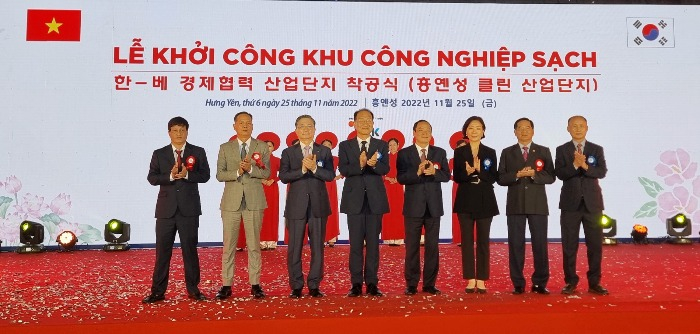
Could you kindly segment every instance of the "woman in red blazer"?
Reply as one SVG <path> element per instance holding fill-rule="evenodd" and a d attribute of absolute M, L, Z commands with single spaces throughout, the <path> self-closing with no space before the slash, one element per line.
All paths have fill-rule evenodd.
<path fill-rule="evenodd" d="M 331 212 L 326 225 L 325 243 L 330 247 L 334 246 L 340 233 L 339 218 L 339 206 L 337 186 L 336 181 L 344 177 L 338 173 L 334 180 L 326 183 L 327 190 L 331 207 Z M 327 147 L 332 150 L 337 146 L 338 142 L 337 136 L 331 132 L 322 132 L 316 136 L 316 142 Z M 337 156 L 333 156 L 333 168 L 337 171 L 339 159 Z"/>
<path fill-rule="evenodd" d="M 278 187 L 279 178 L 278 174 L 280 166 L 280 158 L 273 156 L 272 152 L 279 148 L 280 143 L 280 139 L 277 134 L 270 132 L 263 132 L 258 135 L 257 139 L 267 142 L 270 153 L 270 178 L 262 181 L 264 193 L 267 201 L 267 207 L 264 211 L 260 236 L 261 250 L 270 250 L 276 248 L 279 237 L 279 185 Z"/>
<path fill-rule="evenodd" d="M 403 244 L 405 235 L 404 220 L 402 212 L 404 203 L 404 187 L 397 180 L 397 171 L 396 167 L 397 159 L 397 152 L 403 147 L 405 139 L 403 135 L 400 131 L 394 129 L 386 131 L 381 138 L 389 144 L 389 160 L 390 170 L 384 177 L 384 182 L 389 202 L 390 212 L 383 215 L 382 222 L 382 235 L 383 243 L 392 246 L 398 246 Z"/>

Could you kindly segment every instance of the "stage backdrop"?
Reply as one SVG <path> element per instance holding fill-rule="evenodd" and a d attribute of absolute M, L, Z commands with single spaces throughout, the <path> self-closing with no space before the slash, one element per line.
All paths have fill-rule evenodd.
<path fill-rule="evenodd" d="M 48 229 L 46 241 L 49 245 L 61 229 L 75 230 L 82 243 L 100 244 L 103 224 L 114 217 L 132 224 L 132 243 L 154 243 L 154 208 L 158 189 L 145 181 L 152 150 L 168 145 L 167 120 L 179 114 L 190 121 L 189 142 L 206 148 L 213 178 L 200 187 L 203 209 L 200 227 L 200 242 L 221 242 L 219 203 L 224 185 L 215 179 L 218 148 L 233 135 L 233 114 L 246 110 L 254 115 L 254 134 L 272 130 L 284 140 L 293 129 L 296 116 L 309 113 L 317 120 L 317 133 L 330 130 L 343 140 L 351 133 L 352 113 L 361 107 L 375 112 L 375 137 L 396 128 L 411 142 L 413 122 L 422 118 L 432 122 L 435 144 L 452 152 L 448 140 L 471 114 L 482 116 L 487 126 L 485 143 L 499 151 L 516 143 L 512 123 L 521 116 L 535 121 L 535 143 L 554 148 L 571 139 L 565 129 L 570 115 L 585 115 L 589 125 L 588 140 L 604 146 L 609 171 L 602 183 L 607 214 L 617 219 L 619 236 L 626 237 L 637 222 L 649 226 L 651 236 L 665 236 L 665 219 L 681 211 L 692 217 L 695 237 L 700 225 L 700 176 L 697 163 L 700 158 L 697 129 L 700 100 L 700 42 L 700 8 L 695 6 L 625 6 L 292 2 L 178 1 L 136 0 L 115 2 L 65 1 L 16 1 L 4 3 L 0 16 L 0 82 L 1 106 L 0 157 L 0 238 L 5 246 L 18 244 L 18 224 L 24 220 L 41 221 Z M 550 210 L 549 237 L 560 237 L 558 200 L 562 182 L 547 186 Z M 492 237 L 506 238 L 505 187 L 495 186 L 502 214 L 493 221 Z M 443 219 L 440 238 L 451 238 L 451 217 Z M 450 212 L 451 184 L 444 184 L 445 212 Z M 347 239 L 345 216 L 341 215 L 341 239 Z"/>

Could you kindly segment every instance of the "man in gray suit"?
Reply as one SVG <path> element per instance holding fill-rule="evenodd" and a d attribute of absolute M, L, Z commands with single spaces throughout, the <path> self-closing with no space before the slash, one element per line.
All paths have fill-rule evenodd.
<path fill-rule="evenodd" d="M 301 260 L 305 231 L 308 223 L 308 233 L 311 252 L 311 261 L 307 285 L 311 296 L 317 298 L 325 296 L 319 289 L 323 274 L 324 241 L 326 230 L 326 223 L 331 211 L 327 190 L 325 182 L 332 181 L 335 177 L 332 154 L 329 148 L 313 142 L 315 134 L 315 121 L 310 115 L 301 115 L 295 121 L 295 131 L 299 139 L 299 143 L 284 149 L 281 158 L 279 177 L 282 182 L 289 185 L 284 215 L 289 236 L 288 255 L 287 262 L 291 292 L 290 298 L 301 298 L 304 281 Z"/>
<path fill-rule="evenodd" d="M 586 140 L 587 128 L 587 120 L 582 116 L 574 116 L 568 119 L 567 131 L 571 134 L 572 140 L 556 148 L 555 174 L 563 182 L 559 205 L 561 212 L 560 222 L 561 226 L 564 271 L 566 284 L 561 293 L 569 295 L 575 293 L 579 278 L 576 272 L 576 261 L 579 242 L 579 226 L 583 225 L 589 269 L 587 273 L 589 292 L 600 295 L 607 295 L 609 291 L 600 285 L 601 273 L 603 231 L 600 222 L 604 207 L 602 193 L 598 180 L 606 176 L 607 170 L 604 154 L 602 147 Z"/>
<path fill-rule="evenodd" d="M 349 265 L 352 287 L 346 296 L 357 297 L 362 294 L 362 284 L 366 282 L 366 293 L 372 296 L 380 297 L 384 295 L 378 288 L 379 242 L 383 214 L 389 212 L 389 204 L 382 177 L 389 172 L 388 144 L 382 140 L 370 137 L 373 131 L 373 113 L 367 109 L 360 109 L 354 113 L 354 125 L 357 133 L 357 137 L 339 143 L 339 171 L 345 178 L 340 207 L 340 212 L 347 214 L 350 248 Z M 366 242 L 366 256 L 363 248 Z"/>
<path fill-rule="evenodd" d="M 216 177 L 219 182 L 226 182 L 220 205 L 223 227 L 222 286 L 215 298 L 222 300 L 230 297 L 232 293 L 231 286 L 234 278 L 235 260 L 235 248 L 238 240 L 241 218 L 243 221 L 248 251 L 248 263 L 249 281 L 251 285 L 251 293 L 255 299 L 264 298 L 265 294 L 260 286 L 261 259 L 260 248 L 260 234 L 263 212 L 267 205 L 261 181 L 269 178 L 270 172 L 270 154 L 266 143 L 251 137 L 253 129 L 252 115 L 246 112 L 238 112 L 234 118 L 234 128 L 237 138 L 221 145 L 218 156 Z"/>
<path fill-rule="evenodd" d="M 545 185 L 555 182 L 554 167 L 550 151 L 547 147 L 541 146 L 531 142 L 534 134 L 534 124 L 529 118 L 520 118 L 514 124 L 514 131 L 519 143 L 503 150 L 500 159 L 498 184 L 508 187 L 506 212 L 508 229 L 509 263 L 509 268 L 511 280 L 514 286 L 513 294 L 522 294 L 525 290 L 525 279 L 523 275 L 525 252 L 525 226 L 528 221 L 531 238 L 531 243 L 534 261 L 534 272 L 532 276 L 532 286 L 531 291 L 540 294 L 550 294 L 546 287 L 549 277 L 547 233 L 548 215 L 548 206 Z"/>

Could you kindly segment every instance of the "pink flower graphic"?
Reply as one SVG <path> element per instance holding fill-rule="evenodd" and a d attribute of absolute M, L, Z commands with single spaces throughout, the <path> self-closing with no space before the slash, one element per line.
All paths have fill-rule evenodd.
<path fill-rule="evenodd" d="M 15 210 L 16 210 L 15 214 L 23 220 L 25 220 L 28 218 L 38 219 L 44 215 L 40 212 L 43 210 L 48 209 L 48 205 L 44 204 L 44 198 L 37 195 L 32 195 L 27 193 L 23 196 L 23 200 L 21 204 L 14 205 Z"/>
<path fill-rule="evenodd" d="M 693 194 L 698 197 L 700 198 L 700 176 L 694 180 L 692 184 L 693 186 Z"/>
<path fill-rule="evenodd" d="M 698 167 L 696 162 L 690 162 L 690 154 L 684 150 L 680 148 L 674 151 L 667 151 L 661 154 L 660 158 L 661 162 L 657 165 L 655 169 L 658 175 L 664 178 L 664 182 L 668 185 L 674 185 L 683 183 L 685 180 L 689 180 L 696 176 L 696 172 Z"/>
<path fill-rule="evenodd" d="M 58 195 L 52 200 L 50 204 L 50 208 L 52 212 L 60 216 L 66 214 L 70 211 L 71 207 L 70 195 L 63 193 Z"/>
<path fill-rule="evenodd" d="M 696 221 L 700 220 L 700 210 L 698 210 L 698 198 L 691 195 L 686 187 L 676 187 L 670 192 L 666 192 L 659 195 L 658 200 L 658 217 L 663 221 L 679 213 L 683 213 L 691 217 L 691 219 Z"/>
<path fill-rule="evenodd" d="M 21 182 L 16 176 L 12 175 L 12 176 L 6 178 L 5 182 L 4 183 L 0 183 L 4 186 L 6 192 L 10 193 L 11 194 L 16 194 L 20 191 L 22 187 L 22 183 Z"/>
<path fill-rule="evenodd" d="M 0 238 L 3 242 L 3 246 L 10 244 L 19 244 L 19 223 L 12 221 L 9 219 L 0 218 Z"/>
<path fill-rule="evenodd" d="M 54 233 L 50 236 L 50 240 L 56 240 L 56 239 L 58 235 L 59 234 L 64 231 L 69 231 L 73 232 L 76 236 L 79 236 L 83 234 L 83 233 L 82 229 L 78 228 L 79 224 L 66 221 L 66 220 L 61 219 L 61 221 L 54 230 Z"/>

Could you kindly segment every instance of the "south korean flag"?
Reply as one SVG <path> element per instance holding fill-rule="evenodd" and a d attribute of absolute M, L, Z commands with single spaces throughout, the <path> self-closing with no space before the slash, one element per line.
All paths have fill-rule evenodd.
<path fill-rule="evenodd" d="M 636 48 L 640 47 L 647 48 L 675 48 L 674 31 L 674 18 L 652 18 L 628 17 L 627 21 L 628 39 L 627 43 L 629 48 Z"/>

